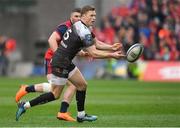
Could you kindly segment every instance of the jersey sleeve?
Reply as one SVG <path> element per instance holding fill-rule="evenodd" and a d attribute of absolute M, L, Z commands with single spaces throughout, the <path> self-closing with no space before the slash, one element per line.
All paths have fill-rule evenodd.
<path fill-rule="evenodd" d="M 89 33 L 85 34 L 81 37 L 81 38 L 83 42 L 83 46 L 88 47 L 92 45 L 93 45 L 93 39 L 92 34 L 87 34 Z"/>
<path fill-rule="evenodd" d="M 63 36 L 64 35 L 68 28 L 66 25 L 59 25 L 56 29 L 56 31 L 62 38 Z"/>
<path fill-rule="evenodd" d="M 93 40 L 93 36 L 91 32 L 88 27 L 87 27 L 83 24 L 80 22 L 76 23 L 75 24 L 76 31 L 78 35 L 81 39 L 82 43 L 83 41 L 83 46 L 86 47 L 88 47 L 94 44 Z"/>

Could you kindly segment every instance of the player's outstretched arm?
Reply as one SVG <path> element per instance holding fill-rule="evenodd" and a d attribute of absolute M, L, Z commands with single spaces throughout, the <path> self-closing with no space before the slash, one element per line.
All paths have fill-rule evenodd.
<path fill-rule="evenodd" d="M 125 56 L 124 53 L 123 55 L 121 51 L 114 51 L 116 52 L 109 51 L 105 51 L 96 49 L 95 45 L 93 45 L 85 49 L 87 50 L 87 51 L 93 58 L 98 59 L 113 58 L 118 59 L 126 57 Z"/>
<path fill-rule="evenodd" d="M 94 40 L 96 48 L 100 50 L 104 50 L 115 51 L 120 50 L 122 48 L 122 44 L 120 43 L 115 43 L 112 45 L 110 45 L 98 40 L 96 37 Z"/>

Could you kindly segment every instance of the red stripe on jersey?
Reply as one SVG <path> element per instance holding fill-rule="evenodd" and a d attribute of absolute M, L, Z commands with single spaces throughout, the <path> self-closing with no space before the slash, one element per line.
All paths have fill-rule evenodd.
<path fill-rule="evenodd" d="M 65 24 L 69 29 L 72 25 L 72 22 L 69 20 L 65 22 Z"/>

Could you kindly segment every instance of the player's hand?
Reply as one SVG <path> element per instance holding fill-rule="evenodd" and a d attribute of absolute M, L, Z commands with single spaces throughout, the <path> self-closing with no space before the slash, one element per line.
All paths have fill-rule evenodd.
<path fill-rule="evenodd" d="M 117 59 L 125 58 L 126 57 L 125 53 L 124 55 L 122 51 L 117 51 L 112 53 L 111 52 L 112 58 Z"/>
<path fill-rule="evenodd" d="M 87 52 L 84 52 L 83 50 L 82 56 L 87 57 L 91 55 Z"/>
<path fill-rule="evenodd" d="M 86 57 L 90 56 L 89 53 L 82 50 L 78 53 L 79 56 Z"/>
<path fill-rule="evenodd" d="M 115 51 L 119 50 L 123 47 L 121 43 L 114 43 L 112 46 L 112 50 Z"/>

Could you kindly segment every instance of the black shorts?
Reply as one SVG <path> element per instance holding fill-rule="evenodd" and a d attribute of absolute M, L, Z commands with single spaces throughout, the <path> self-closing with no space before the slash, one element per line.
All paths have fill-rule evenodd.
<path fill-rule="evenodd" d="M 76 66 L 72 63 L 72 64 L 66 67 L 67 68 L 63 67 L 55 66 L 56 67 L 52 66 L 52 74 L 54 74 L 54 75 L 59 77 L 62 78 L 68 78 L 69 77 L 69 73 L 73 70 L 74 70 Z"/>
<path fill-rule="evenodd" d="M 65 57 L 60 55 L 61 56 L 56 55 L 58 56 L 53 56 L 51 66 L 52 64 L 52 74 L 54 74 L 56 76 L 63 78 L 68 78 L 70 72 L 76 67 L 69 58 Z"/>

